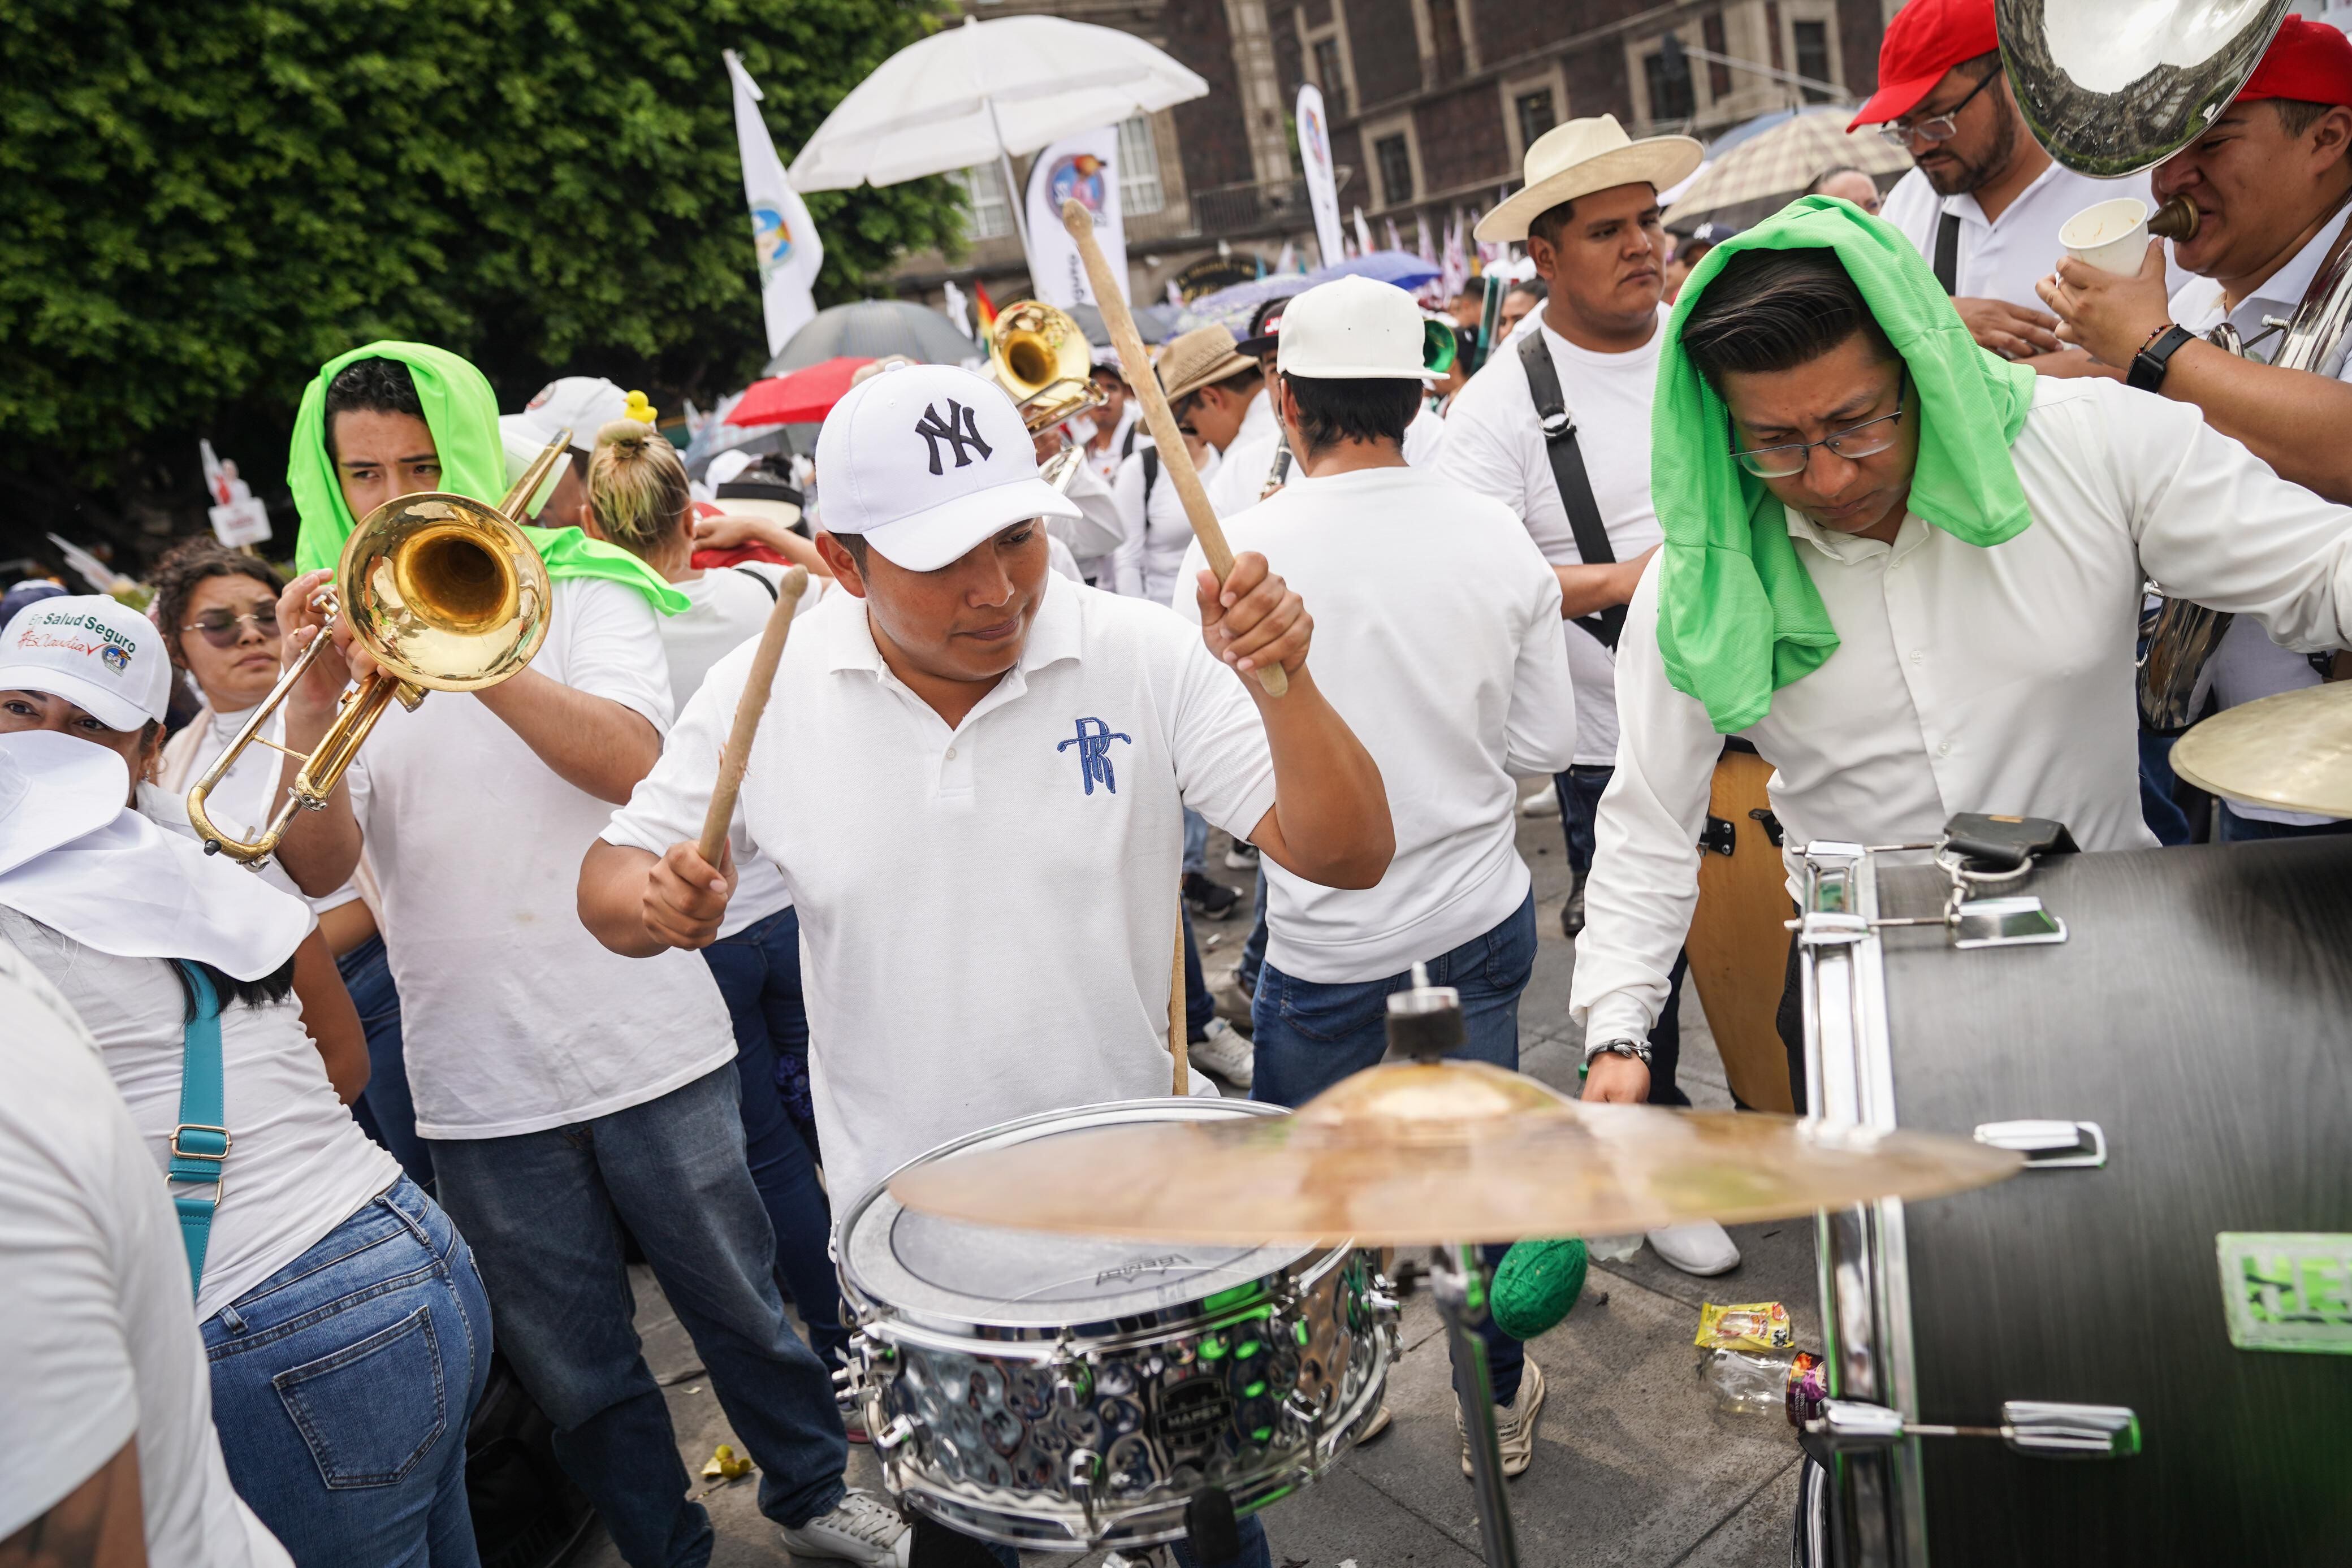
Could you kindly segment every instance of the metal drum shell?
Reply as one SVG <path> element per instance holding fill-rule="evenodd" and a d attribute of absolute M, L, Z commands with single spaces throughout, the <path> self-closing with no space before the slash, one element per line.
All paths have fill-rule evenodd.
<path fill-rule="evenodd" d="M 1822 1306 L 1832 1363 L 1881 1383 L 1864 1396 L 1897 1406 L 1911 1421 L 1984 1425 L 2011 1398 L 2129 1406 L 2139 1416 L 2142 1451 L 2128 1458 L 2064 1464 L 2022 1456 L 1990 1439 L 1912 1437 L 1886 1456 L 1841 1460 L 1830 1500 L 1833 1563 L 2341 1563 L 2352 1523 L 2352 1356 L 2236 1349 L 2226 1330 L 2216 1238 L 2221 1232 L 2352 1232 L 2352 838 L 2066 856 L 2042 862 L 2024 886 L 2068 926 L 2063 944 L 1955 951 L 1934 927 L 1882 931 L 1877 992 L 1895 1123 L 1965 1134 L 1982 1124 L 2031 1118 L 2097 1123 L 2108 1151 L 2103 1167 L 2031 1171 L 2000 1186 L 1927 1203 L 1825 1216 Z M 1917 867 L 1880 870 L 1878 915 L 1933 914 L 1948 885 L 1937 872 Z"/>
<path fill-rule="evenodd" d="M 856 1270 L 851 1238 L 886 1199 L 887 1179 L 851 1208 L 840 1228 L 842 1293 L 859 1325 L 847 1379 L 850 1399 L 863 1411 L 890 1490 L 908 1505 L 971 1535 L 1040 1552 L 1146 1546 L 1182 1537 L 1186 1501 L 1203 1484 L 1222 1486 L 1243 1511 L 1294 1490 L 1328 1467 L 1378 1407 L 1396 1344 L 1397 1315 L 1373 1252 L 1348 1246 L 1298 1249 L 1297 1259 L 1206 1296 L 1092 1322 L 1008 1322 L 904 1306 Z M 1235 1114 L 1279 1114 L 1278 1108 L 1233 1101 L 1165 1100 L 1048 1113 L 983 1131 L 919 1157 L 925 1161 L 1015 1132 L 1096 1125 L 1102 1115 L 1199 1114 L 1204 1105 Z M 1097 1478 L 1084 1489 L 1070 1484 L 1068 1459 L 1082 1448 L 1098 1456 Z"/>

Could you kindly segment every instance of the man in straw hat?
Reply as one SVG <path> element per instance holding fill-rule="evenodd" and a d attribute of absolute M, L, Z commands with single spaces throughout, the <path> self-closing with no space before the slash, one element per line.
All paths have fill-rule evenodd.
<path fill-rule="evenodd" d="M 2054 819 L 2084 851 L 2155 847 L 2137 800 L 2133 660 L 2143 584 L 2152 577 L 2202 603 L 2256 618 L 2280 642 L 2311 650 L 2352 642 L 2352 514 L 2289 482 L 2187 408 L 2095 379 L 2046 378 L 1978 348 L 1919 255 L 1893 226 L 1827 197 L 1806 197 L 1716 249 L 1694 274 L 1661 354 L 1655 474 L 1665 542 L 1632 601 L 1618 670 L 1622 730 L 1616 773 L 1605 799 L 1570 1009 L 1585 1031 L 1588 1100 L 1640 1101 L 1647 1092 L 1643 1036 L 1670 991 L 1668 975 L 1697 896 L 1698 841 L 1722 737 L 1741 735 L 1774 769 L 1770 800 L 1791 847 L 1822 840 L 1879 844 L 1931 841 L 1962 811 Z M 1791 994 L 1780 1009 L 1796 1106 L 1805 1108 L 1801 1013 Z"/>
<path fill-rule="evenodd" d="M 1233 333 L 1223 325 L 1211 325 L 1182 335 L 1167 344 L 1157 371 L 1178 424 L 1216 448 L 1221 457 L 1216 471 L 1203 479 L 1213 510 L 1223 518 L 1257 503 L 1282 442 L 1282 432 L 1267 393 L 1264 370 L 1258 360 L 1242 352 Z"/>
<path fill-rule="evenodd" d="M 1665 315 L 1661 301 L 1668 254 L 1657 192 L 1687 177 L 1702 157 L 1699 143 L 1681 136 L 1630 141 L 1612 116 L 1568 121 L 1541 137 L 1527 150 L 1524 187 L 1481 220 L 1475 233 L 1482 242 L 1524 241 L 1549 294 L 1537 317 L 1455 396 L 1440 471 L 1469 489 L 1498 498 L 1519 517 L 1561 582 L 1569 661 L 1577 685 L 1579 730 L 1573 765 L 1556 778 L 1574 884 L 1561 916 L 1571 937 L 1582 927 L 1583 884 L 1593 859 L 1593 817 L 1619 746 L 1613 648 L 1638 578 L 1662 535 L 1651 497 L 1652 399 Z M 1685 1271 L 1714 1275 L 1737 1265 L 1739 1255 L 1722 1228 L 1706 1220 L 1651 1233 L 1660 1255 Z M 1685 965 L 1674 959 L 1671 995 L 1649 1034 L 1654 1103 L 1688 1104 L 1674 1078 L 1679 1046 L 1678 990 Z"/>

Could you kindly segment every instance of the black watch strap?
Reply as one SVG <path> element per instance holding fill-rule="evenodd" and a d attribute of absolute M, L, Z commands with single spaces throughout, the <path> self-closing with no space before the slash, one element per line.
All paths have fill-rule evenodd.
<path fill-rule="evenodd" d="M 2158 391 L 2168 371 L 2169 359 L 2184 344 L 2196 340 L 2193 334 L 2177 324 L 2170 327 L 2137 353 L 2127 369 L 2126 383 L 2135 389 L 2153 392 Z"/>

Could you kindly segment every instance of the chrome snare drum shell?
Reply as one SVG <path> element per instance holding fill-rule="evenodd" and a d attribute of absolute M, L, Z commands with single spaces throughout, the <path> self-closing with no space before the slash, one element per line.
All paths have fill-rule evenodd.
<path fill-rule="evenodd" d="M 1396 1343 L 1396 1305 L 1370 1252 L 1354 1248 L 1153 1246 L 982 1228 L 906 1210 L 887 1195 L 887 1177 L 851 1207 L 838 1232 L 843 1294 L 857 1321 L 845 1400 L 864 1413 L 888 1489 L 905 1504 L 969 1534 L 1035 1551 L 1149 1545 L 1182 1536 L 1186 1501 L 1207 1486 L 1222 1487 L 1244 1512 L 1314 1479 L 1377 1408 Z M 1169 1098 L 1092 1106 L 1023 1119 L 943 1145 L 912 1161 L 1126 1123 L 1280 1114 L 1279 1109 L 1245 1101 Z"/>

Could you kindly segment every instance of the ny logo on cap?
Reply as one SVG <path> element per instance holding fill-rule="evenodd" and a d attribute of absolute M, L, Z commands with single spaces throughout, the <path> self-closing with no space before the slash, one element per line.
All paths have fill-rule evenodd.
<path fill-rule="evenodd" d="M 930 475 L 943 475 L 940 444 L 944 440 L 953 446 L 955 465 L 960 468 L 969 465 L 971 460 L 966 451 L 967 445 L 976 448 L 982 460 L 992 456 L 992 450 L 979 434 L 973 409 L 950 398 L 948 418 L 942 421 L 934 404 L 927 405 L 924 414 L 915 427 L 915 433 L 924 438 L 929 445 Z"/>

